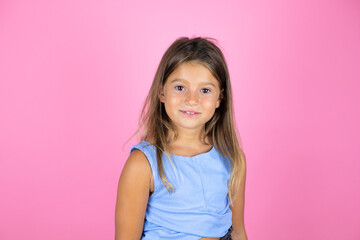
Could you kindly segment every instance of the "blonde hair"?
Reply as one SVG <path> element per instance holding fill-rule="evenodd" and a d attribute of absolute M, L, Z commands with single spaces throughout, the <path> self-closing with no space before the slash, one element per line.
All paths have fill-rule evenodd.
<path fill-rule="evenodd" d="M 208 68 L 215 78 L 219 81 L 220 89 L 223 90 L 221 103 L 210 120 L 205 125 L 205 135 L 218 151 L 223 158 L 231 167 L 230 179 L 228 184 L 229 188 L 229 198 L 231 206 L 235 198 L 241 179 L 246 170 L 246 162 L 244 153 L 240 147 L 238 139 L 238 133 L 234 121 L 231 84 L 227 66 L 224 56 L 218 46 L 214 43 L 215 39 L 198 37 L 190 39 L 186 37 L 181 37 L 171 44 L 163 56 L 158 67 L 149 92 L 147 96 L 140 116 L 139 127 L 135 134 L 142 131 L 141 140 L 145 140 L 153 144 L 156 148 L 158 171 L 162 182 L 169 192 L 175 191 L 174 187 L 168 180 L 165 175 L 162 159 L 162 155 L 169 152 L 169 145 L 167 138 L 169 131 L 173 132 L 176 138 L 177 134 L 171 123 L 171 121 L 166 113 L 164 105 L 159 99 L 159 91 L 164 85 L 169 75 L 182 63 L 192 61 L 196 61 L 201 63 Z"/>

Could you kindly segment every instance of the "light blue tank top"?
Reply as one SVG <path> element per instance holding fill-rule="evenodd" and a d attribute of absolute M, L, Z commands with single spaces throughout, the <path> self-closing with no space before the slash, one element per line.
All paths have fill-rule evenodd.
<path fill-rule="evenodd" d="M 165 173 L 168 180 L 175 187 L 175 192 L 169 193 L 161 181 L 158 172 L 156 157 L 156 147 L 143 140 L 140 144 L 132 146 L 131 152 L 135 149 L 141 150 L 145 155 L 149 161 L 154 179 L 154 184 L 155 188 L 153 194 L 149 197 L 144 224 L 144 233 L 141 240 L 158 240 L 162 239 L 183 240 L 197 240 L 203 237 L 221 237 L 225 235 L 232 223 L 232 213 L 229 207 L 229 200 L 227 196 L 228 190 L 228 184 L 230 173 L 230 168 L 214 147 L 208 152 L 189 157 L 176 155 L 170 155 L 175 165 L 173 166 L 164 152 L 163 157 L 163 164 Z"/>

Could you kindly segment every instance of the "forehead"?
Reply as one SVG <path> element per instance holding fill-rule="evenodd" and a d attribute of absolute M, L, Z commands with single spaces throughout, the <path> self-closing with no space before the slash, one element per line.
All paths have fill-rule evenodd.
<path fill-rule="evenodd" d="M 217 87 L 219 87 L 219 83 L 218 81 L 211 72 L 206 65 L 197 61 L 191 61 L 180 64 L 171 74 L 170 74 L 166 81 L 166 83 L 170 83 L 175 81 L 180 82 L 187 82 L 197 84 L 208 84 L 213 85 Z"/>

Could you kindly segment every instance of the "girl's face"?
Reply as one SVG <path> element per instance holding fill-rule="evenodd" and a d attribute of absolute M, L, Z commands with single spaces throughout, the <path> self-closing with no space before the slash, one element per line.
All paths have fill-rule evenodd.
<path fill-rule="evenodd" d="M 220 105 L 220 88 L 219 83 L 217 80 L 205 66 L 195 61 L 189 61 L 181 64 L 170 74 L 159 94 L 160 101 L 164 103 L 166 112 L 175 127 L 178 131 L 182 129 L 193 129 L 202 130 L 207 122 L 211 119 L 215 111 Z"/>

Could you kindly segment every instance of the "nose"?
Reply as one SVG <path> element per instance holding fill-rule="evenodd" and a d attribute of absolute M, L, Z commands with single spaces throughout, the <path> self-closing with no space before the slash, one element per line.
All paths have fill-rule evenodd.
<path fill-rule="evenodd" d="M 197 93 L 192 91 L 188 91 L 186 95 L 185 102 L 186 105 L 192 106 L 197 105 L 199 101 L 198 100 L 198 95 Z"/>

